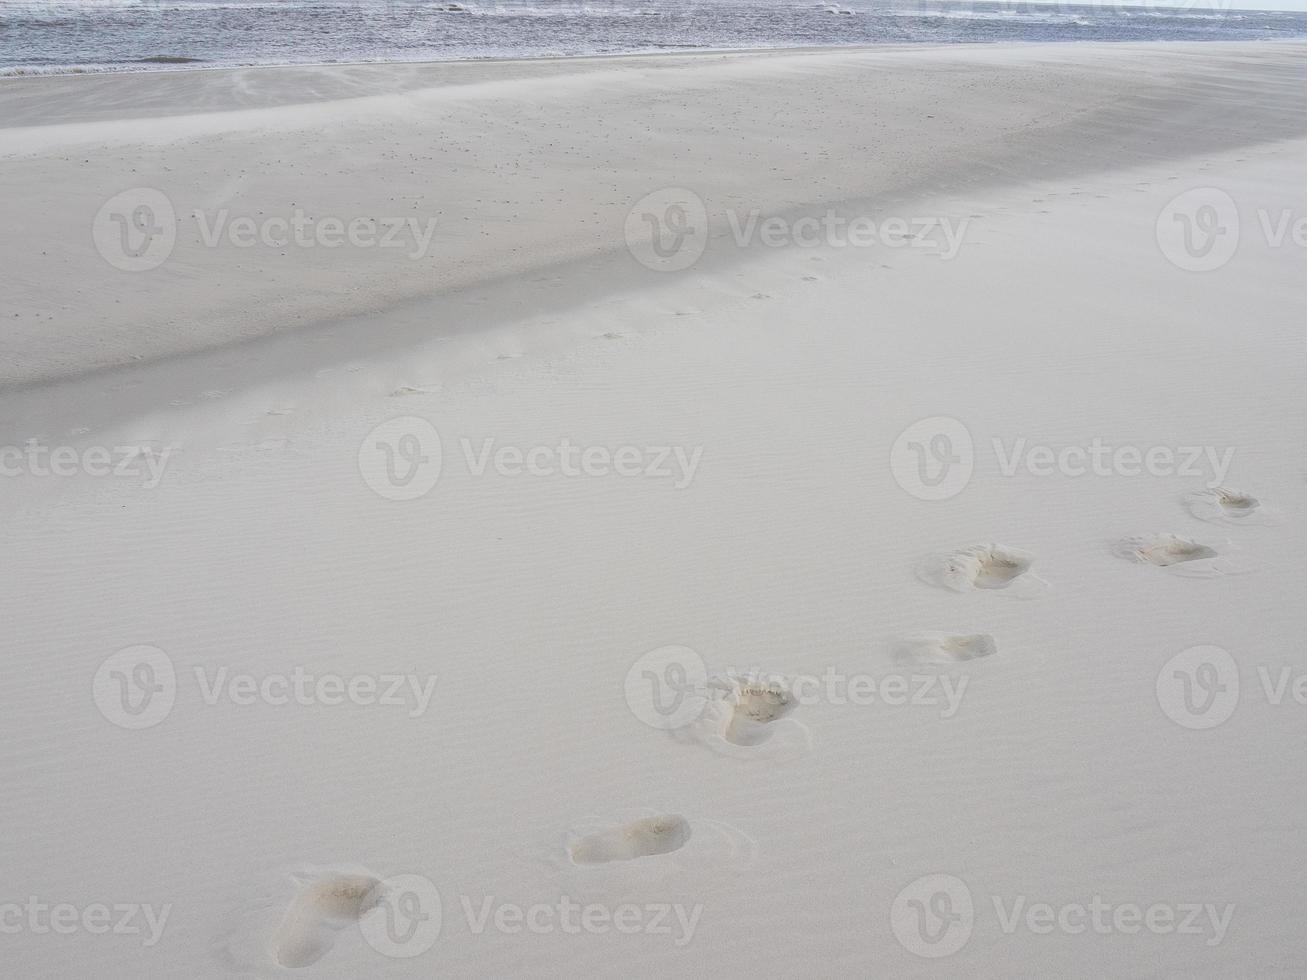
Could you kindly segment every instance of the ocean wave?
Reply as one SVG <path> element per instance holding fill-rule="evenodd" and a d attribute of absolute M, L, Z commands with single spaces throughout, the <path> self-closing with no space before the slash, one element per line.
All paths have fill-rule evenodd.
<path fill-rule="evenodd" d="M 1211 6 L 1224 0 L 1200 0 L 1181 8 L 1033 2 L 1029 0 L 514 0 L 0 0 L 0 72 L 6 75 L 177 69 L 223 66 L 550 57 L 676 50 L 727 50 L 864 44 L 1041 41 L 1248 40 L 1271 37 L 1307 37 L 1307 12 L 1230 13 Z"/>

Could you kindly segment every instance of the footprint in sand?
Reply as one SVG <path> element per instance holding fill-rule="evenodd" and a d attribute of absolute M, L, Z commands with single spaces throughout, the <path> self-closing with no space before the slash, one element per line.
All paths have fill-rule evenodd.
<path fill-rule="evenodd" d="M 1116 544 L 1114 552 L 1117 556 L 1142 564 L 1148 564 L 1190 577 L 1208 577 L 1240 570 L 1214 547 L 1170 533 L 1155 533 L 1125 538 Z"/>
<path fill-rule="evenodd" d="M 943 555 L 934 556 L 918 569 L 918 577 L 929 584 L 962 593 L 980 590 L 999 591 L 1006 595 L 1024 598 L 1033 598 L 1048 591 L 1048 583 L 1029 572 L 1035 559 L 1031 553 L 999 544 L 980 544 Z"/>
<path fill-rule="evenodd" d="M 730 708 L 722 735 L 731 744 L 748 746 L 759 744 L 767 740 L 771 734 L 766 727 L 790 712 L 796 704 L 792 694 L 779 683 L 737 681 L 727 699 Z"/>
<path fill-rule="evenodd" d="M 381 882 L 372 876 L 357 874 L 328 874 L 306 882 L 291 902 L 272 940 L 272 954 L 278 965 L 289 968 L 303 968 L 316 963 L 333 947 L 337 933 L 379 905 L 383 896 Z"/>
<path fill-rule="evenodd" d="M 996 642 L 990 634 L 957 634 L 942 632 L 921 632 L 900 637 L 893 644 L 893 653 L 896 659 L 916 663 L 935 663 L 952 664 L 991 656 L 997 652 Z"/>
<path fill-rule="evenodd" d="M 1267 525 L 1275 523 L 1273 517 L 1256 497 L 1244 492 L 1226 487 L 1217 487 L 1192 492 L 1184 498 L 1185 505 L 1193 516 L 1206 522 L 1229 525 Z"/>
<path fill-rule="evenodd" d="M 701 714 L 692 722 L 674 733 L 678 738 L 705 746 L 720 754 L 742 759 L 782 760 L 801 756 L 811 749 L 811 734 L 805 725 L 789 716 L 799 704 L 789 681 L 779 676 L 751 672 L 746 674 L 728 673 L 714 677 L 708 681 L 708 699 Z"/>
<path fill-rule="evenodd" d="M 557 825 L 542 826 L 529 853 L 548 864 L 571 895 L 610 902 L 614 893 L 635 894 L 653 881 L 675 881 L 689 875 L 732 874 L 756 865 L 758 850 L 757 842 L 738 828 L 702 814 L 676 813 L 659 808 L 620 808 L 579 818 L 559 836 Z"/>
<path fill-rule="evenodd" d="M 575 864 L 592 865 L 671 853 L 681 848 L 691 838 L 691 827 L 684 817 L 677 815 L 660 815 L 638 820 L 581 838 L 570 845 L 567 851 Z"/>

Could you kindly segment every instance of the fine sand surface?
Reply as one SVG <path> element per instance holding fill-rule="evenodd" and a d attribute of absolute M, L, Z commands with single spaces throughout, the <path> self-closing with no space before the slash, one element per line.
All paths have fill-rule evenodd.
<path fill-rule="evenodd" d="M 1307 214 L 1307 44 L 957 47 L 0 79 L 0 187 L 6 199 L 0 447 L 68 447 L 78 457 L 146 445 L 163 475 L 56 475 L 5 455 L 5 670 L 0 679 L 0 972 L 25 977 L 1171 977 L 1302 976 L 1303 684 L 1307 669 L 1299 547 L 1307 554 L 1304 243 L 1290 229 Z M 314 217 L 437 220 L 427 250 L 205 245 L 201 225 L 221 210 L 260 221 L 298 208 Z M 929 247 L 736 244 L 734 224 L 828 212 L 962 231 L 953 254 Z M 103 257 L 102 203 L 134 187 L 161 192 L 175 210 L 175 248 L 158 268 L 129 272 Z M 640 199 L 704 204 L 703 258 L 676 272 L 639 262 Z M 29 902 L 169 907 L 159 936 L 31 927 Z M 299 673 L 342 680 L 401 678 L 395 703 L 279 703 L 274 679 Z M 629 931 L 497 924 L 492 909 L 567 901 L 643 915 Z M 569 475 L 478 463 L 484 448 L 555 452 L 563 440 L 631 464 Z M 1128 458 L 1084 474 L 1012 454 L 1098 445 L 1175 456 L 1179 473 L 1141 472 Z M 694 686 L 689 713 L 667 732 L 641 697 L 644 669 L 668 681 L 666 646 Z M 388 918 L 432 887 L 442 899 L 438 937 L 428 903 L 406 946 Z M 1064 910 L 1095 901 L 1154 911 L 1151 929 L 1108 909 L 1102 930 Z M 1172 684 L 1185 670 L 1228 719 L 1189 707 Z M 796 677 L 872 681 L 875 697 L 805 688 Z M 1175 227 L 1204 234 L 1220 223 L 1216 252 L 1177 252 Z M 1238 247 L 1217 267 L 1195 272 L 1233 236 L 1222 194 L 1239 214 Z M 927 685 L 935 703 L 894 703 L 894 679 Z M 141 713 L 116 708 L 118 685 L 157 692 Z M 420 465 L 416 484 L 388 478 L 383 453 Z M 1024 914 L 1051 905 L 1051 929 Z"/>

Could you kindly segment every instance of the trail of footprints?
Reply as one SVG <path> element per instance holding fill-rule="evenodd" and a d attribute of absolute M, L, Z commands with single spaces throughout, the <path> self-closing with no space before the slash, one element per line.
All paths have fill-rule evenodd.
<path fill-rule="evenodd" d="M 920 580 L 956 593 L 986 593 L 1028 599 L 1046 594 L 1052 586 L 1034 573 L 1035 555 L 1008 545 L 992 542 L 973 545 L 927 559 L 916 571 Z M 797 704 L 783 683 L 731 677 L 718 684 L 725 692 L 716 715 L 709 713 L 709 724 L 725 743 L 746 749 L 762 745 L 770 738 L 775 724 L 791 715 Z M 1200 569 L 1210 575 L 1235 570 L 1222 563 L 1225 556 L 1217 546 L 1171 533 L 1154 533 L 1123 538 L 1112 549 L 1120 557 L 1161 568 Z M 903 635 L 892 642 L 890 652 L 896 660 L 918 664 L 954 665 L 990 657 L 999 651 L 994 636 L 981 632 L 928 632 Z M 1191 516 L 1210 523 L 1227 525 L 1272 524 L 1275 519 L 1255 496 L 1226 486 L 1192 492 L 1183 501 Z"/>
<path fill-rule="evenodd" d="M 1220 547 L 1208 541 L 1202 541 L 1172 533 L 1151 533 L 1123 538 L 1114 545 L 1114 553 L 1119 557 L 1135 562 L 1169 570 L 1183 576 L 1215 576 L 1245 570 Z M 1215 487 L 1189 493 L 1183 501 L 1191 516 L 1208 523 L 1227 526 L 1273 525 L 1277 522 L 1274 514 L 1256 497 L 1246 492 L 1228 487 Z"/>
<path fill-rule="evenodd" d="M 305 883 L 290 901 L 273 936 L 271 952 L 278 966 L 295 969 L 313 965 L 331 950 L 339 933 L 378 908 L 386 894 L 383 881 L 366 874 L 323 874 Z M 958 593 L 985 592 L 1029 598 L 1045 593 L 1050 585 L 1032 574 L 1033 554 L 998 543 L 985 543 L 934 556 L 918 567 L 918 578 L 932 585 Z M 715 681 L 717 713 L 708 722 L 724 743 L 747 750 L 767 743 L 777 723 L 792 714 L 797 701 L 782 681 L 728 675 Z M 614 826 L 573 839 L 566 847 L 567 857 L 574 866 L 586 867 L 658 857 L 681 850 L 694 835 L 690 821 L 678 814 L 658 814 Z M 890 646 L 893 658 L 916 664 L 952 665 L 990 657 L 997 653 L 997 642 L 989 633 L 925 632 L 903 635 Z M 1170 532 L 1124 537 L 1112 549 L 1117 556 L 1161 568 L 1210 563 L 1221 557 L 1217 548 Z M 1255 496 L 1222 486 L 1189 494 L 1183 502 L 1192 516 L 1216 525 L 1273 523 L 1273 518 Z"/>

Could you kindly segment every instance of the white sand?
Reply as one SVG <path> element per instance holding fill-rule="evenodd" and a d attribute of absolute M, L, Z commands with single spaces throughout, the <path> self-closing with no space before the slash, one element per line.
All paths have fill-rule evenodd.
<path fill-rule="evenodd" d="M 163 477 L 21 474 L 0 480 L 7 535 L 0 941 L 6 976 L 103 978 L 265 976 L 464 976 L 1290 977 L 1302 975 L 1302 721 L 1292 679 L 1307 671 L 1297 547 L 1306 549 L 1303 246 L 1267 244 L 1257 213 L 1307 215 L 1307 45 L 1174 44 L 800 52 L 494 64 L 202 72 L 0 80 L 0 182 L 7 204 L 1 444 L 166 450 Z M 297 205 L 317 216 L 438 219 L 430 251 L 203 246 L 193 210 L 288 216 Z M 825 213 L 945 219 L 966 230 L 955 259 L 912 247 L 737 248 L 726 209 L 792 219 Z M 92 220 L 104 200 L 132 186 L 161 189 L 181 217 L 172 256 L 148 273 L 117 270 L 92 245 Z M 673 185 L 705 201 L 711 234 L 702 260 L 683 272 L 651 272 L 631 258 L 622 231 L 633 202 Z M 1221 269 L 1185 272 L 1157 244 L 1175 195 L 1198 187 L 1229 193 L 1241 215 L 1240 248 Z M 1212 451 L 1182 475 L 1043 474 L 1002 471 L 1012 447 L 1091 447 Z M 1205 731 L 1180 725 L 1167 663 L 1189 647 L 1228 650 L 1242 685 L 1230 719 Z M 702 711 L 669 734 L 646 723 L 639 658 L 670 644 L 703 658 Z M 27 901 L 170 907 L 160 935 L 49 934 L 4 910 Z M 668 905 L 667 932 L 496 927 L 493 908 L 567 901 L 603 907 Z M 630 447 L 640 476 L 475 472 L 487 438 L 493 448 Z M 1016 904 L 1087 905 L 1201 907 L 1188 930 L 1133 928 L 1129 913 L 1102 932 L 1003 920 Z M 380 496 L 385 441 L 404 459 L 417 422 L 369 433 L 396 416 L 427 419 L 444 447 L 438 482 L 413 500 Z M 914 440 L 930 455 L 939 416 L 962 422 L 974 443 L 974 473 L 945 500 L 913 481 Z M 296 671 L 396 685 L 397 704 L 269 704 Z M 959 950 L 912 939 L 913 901 L 966 903 L 936 872 L 964 881 L 974 910 Z M 877 682 L 873 704 L 828 694 L 776 702 L 765 680 L 834 673 Z M 444 918 L 407 947 L 385 931 L 388 895 L 423 896 L 437 888 Z M 117 678 L 151 680 L 173 695 L 165 717 L 114 715 Z M 940 561 L 980 546 L 1032 565 L 973 574 Z M 926 678 L 937 704 L 884 704 L 893 677 Z M 206 684 L 275 678 L 249 705 Z M 1277 706 L 1261 684 L 1288 668 L 1289 687 Z"/>

